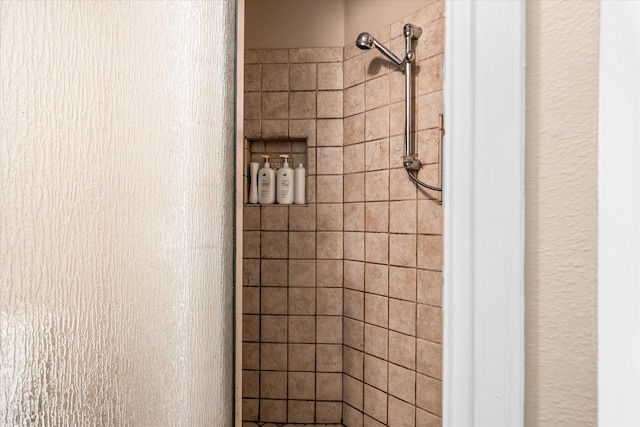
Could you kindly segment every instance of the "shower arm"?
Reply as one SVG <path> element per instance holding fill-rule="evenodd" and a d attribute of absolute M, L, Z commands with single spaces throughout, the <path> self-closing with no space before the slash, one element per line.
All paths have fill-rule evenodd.
<path fill-rule="evenodd" d="M 417 171 L 421 169 L 422 163 L 415 151 L 415 145 L 412 139 L 411 101 L 413 96 L 412 79 L 412 64 L 415 59 L 415 54 L 412 50 L 412 42 L 421 36 L 422 31 L 419 27 L 415 27 L 411 23 L 404 26 L 405 47 L 406 55 L 402 63 L 405 69 L 405 125 L 403 165 L 409 176 L 415 183 L 431 190 L 441 192 L 443 188 L 430 185 L 420 180 L 417 176 Z"/>

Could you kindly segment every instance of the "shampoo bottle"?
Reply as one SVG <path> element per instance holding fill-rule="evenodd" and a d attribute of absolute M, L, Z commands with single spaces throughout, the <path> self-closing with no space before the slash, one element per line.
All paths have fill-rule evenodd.
<path fill-rule="evenodd" d="M 256 162 L 250 162 L 250 188 L 248 202 L 254 204 L 258 203 L 258 176 L 259 164 Z"/>
<path fill-rule="evenodd" d="M 280 157 L 284 158 L 284 163 L 277 173 L 277 202 L 280 204 L 292 204 L 294 200 L 294 176 L 293 169 L 289 166 L 288 159 L 288 155 L 280 155 Z"/>
<path fill-rule="evenodd" d="M 306 171 L 302 163 L 299 163 L 294 172 L 294 204 L 305 204 L 306 194 Z"/>
<path fill-rule="evenodd" d="M 275 203 L 276 199 L 275 189 L 276 181 L 275 170 L 271 168 L 268 155 L 261 155 L 265 160 L 263 168 L 260 169 L 258 173 L 258 193 L 259 191 L 258 200 L 260 204 L 270 204 Z"/>

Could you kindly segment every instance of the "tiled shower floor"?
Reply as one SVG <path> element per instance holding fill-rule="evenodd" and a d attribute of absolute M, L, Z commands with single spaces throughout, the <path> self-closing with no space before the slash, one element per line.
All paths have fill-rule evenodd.
<path fill-rule="evenodd" d="M 307 424 L 301 423 L 297 424 L 291 423 L 275 423 L 253 422 L 243 422 L 243 427 L 345 427 L 341 424 Z"/>

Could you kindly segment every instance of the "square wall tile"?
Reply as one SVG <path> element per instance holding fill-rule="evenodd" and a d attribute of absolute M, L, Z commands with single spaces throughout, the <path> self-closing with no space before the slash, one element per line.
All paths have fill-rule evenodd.
<path fill-rule="evenodd" d="M 306 90 L 308 91 L 315 90 L 317 86 L 316 84 L 317 76 L 317 66 L 313 63 L 301 63 L 299 64 L 291 64 L 289 69 L 290 73 L 290 80 L 289 84 L 292 91 Z"/>
<path fill-rule="evenodd" d="M 343 259 L 343 232 L 317 232 L 317 255 L 318 259 Z"/>
<path fill-rule="evenodd" d="M 380 171 L 366 172 L 366 193 L 365 191 L 366 201 L 384 201 L 389 200 L 389 170 L 382 170 Z"/>
<path fill-rule="evenodd" d="M 314 371 L 315 369 L 316 355 L 315 357 L 316 348 L 315 344 L 288 344 L 289 370 L 292 371 Z"/>
<path fill-rule="evenodd" d="M 365 230 L 372 232 L 388 232 L 389 226 L 389 202 L 368 202 L 365 207 Z"/>
<path fill-rule="evenodd" d="M 261 118 L 262 104 L 261 100 L 263 95 L 259 92 L 245 92 L 244 97 L 244 120 L 260 120 Z"/>
<path fill-rule="evenodd" d="M 364 210 L 364 203 L 348 203 L 344 205 L 344 231 L 364 231 L 364 221 L 365 217 Z"/>
<path fill-rule="evenodd" d="M 365 198 L 365 177 L 364 173 L 356 173 L 352 174 L 348 174 L 344 175 L 344 202 L 363 202 Z"/>
<path fill-rule="evenodd" d="M 389 396 L 388 409 L 389 427 L 416 427 L 416 408 L 411 404 L 409 404 L 392 396 Z M 418 424 L 420 426 L 427 427 L 421 424 Z"/>
<path fill-rule="evenodd" d="M 426 411 L 416 408 L 416 425 L 423 427 L 442 427 L 443 423 L 441 418 L 430 413 Z"/>
<path fill-rule="evenodd" d="M 363 413 L 360 411 L 352 407 L 345 403 L 343 405 L 343 425 L 351 427 L 363 427 Z"/>
<path fill-rule="evenodd" d="M 415 335 L 416 323 L 416 304 L 412 302 L 398 300 L 391 298 L 389 301 L 389 329 L 411 335 Z"/>
<path fill-rule="evenodd" d="M 342 400 L 342 373 L 316 373 L 316 400 L 338 401 Z"/>
<path fill-rule="evenodd" d="M 410 200 L 406 201 L 395 201 L 390 203 L 390 232 L 395 233 L 416 233 L 417 203 L 415 200 Z"/>
<path fill-rule="evenodd" d="M 360 351 L 364 350 L 364 323 L 360 321 L 355 320 L 345 317 L 344 320 L 344 324 L 343 343 L 348 346 Z"/>
<path fill-rule="evenodd" d="M 288 385 L 289 399 L 303 400 L 306 399 L 311 400 L 315 399 L 315 373 L 311 372 L 289 372 L 288 377 Z"/>
<path fill-rule="evenodd" d="M 287 344 L 271 343 L 260 344 L 260 369 L 263 370 L 286 371 L 287 367 Z"/>
<path fill-rule="evenodd" d="M 394 265 L 406 267 L 416 267 L 416 235 L 412 234 L 389 234 L 389 250 L 390 256 L 389 263 Z"/>
<path fill-rule="evenodd" d="M 364 380 L 364 356 L 363 352 L 353 349 L 349 347 L 345 346 L 343 349 L 344 359 L 344 373 L 353 377 L 360 380 Z"/>
<path fill-rule="evenodd" d="M 417 393 L 416 406 L 438 416 L 442 417 L 442 381 L 419 374 L 417 374 L 416 385 Z"/>
<path fill-rule="evenodd" d="M 264 64 L 262 67 L 262 91 L 289 91 L 289 86 L 288 76 L 289 72 L 289 64 Z"/>
<path fill-rule="evenodd" d="M 352 407 L 361 411 L 363 410 L 363 383 L 347 375 L 343 375 L 343 398 L 345 403 Z M 386 403 L 385 406 L 386 409 Z"/>
<path fill-rule="evenodd" d="M 382 359 L 387 359 L 388 355 L 388 330 L 384 328 L 365 323 L 364 337 L 365 345 L 365 353 L 378 357 Z"/>
<path fill-rule="evenodd" d="M 292 259 L 288 261 L 289 265 L 289 286 L 296 287 L 315 287 L 316 268 L 316 264 L 315 260 Z"/>
<path fill-rule="evenodd" d="M 261 83 L 262 65 L 258 64 L 245 64 L 244 71 L 244 88 L 245 92 L 252 92 L 261 91 Z"/>
<path fill-rule="evenodd" d="M 364 261 L 364 233 L 358 232 L 344 232 L 344 258 L 348 260 L 360 261 Z"/>
<path fill-rule="evenodd" d="M 242 374 L 242 390 L 243 398 L 259 398 L 259 371 L 249 371 L 245 370 Z"/>
<path fill-rule="evenodd" d="M 243 258 L 260 258 L 260 251 L 261 235 L 259 231 L 243 231 Z"/>
<path fill-rule="evenodd" d="M 317 344 L 317 363 L 316 372 L 342 372 L 343 368 L 343 346 L 340 344 Z"/>
<path fill-rule="evenodd" d="M 259 416 L 258 412 L 259 404 L 259 399 L 242 399 L 242 417 L 244 421 L 258 421 Z"/>
<path fill-rule="evenodd" d="M 442 345 L 421 339 L 417 339 L 417 371 L 430 377 L 438 379 L 442 379 Z"/>
<path fill-rule="evenodd" d="M 339 90 L 337 91 L 319 91 L 317 94 L 317 112 L 318 118 L 343 118 L 343 92 Z"/>
<path fill-rule="evenodd" d="M 417 337 L 422 338 L 437 343 L 442 343 L 442 309 L 439 307 L 435 307 L 427 305 L 418 304 L 417 315 Z"/>
<path fill-rule="evenodd" d="M 359 320 L 364 320 L 364 293 L 362 292 L 349 289 L 344 289 L 344 316 L 354 319 Z"/>
<path fill-rule="evenodd" d="M 344 62 L 344 87 L 347 88 L 360 83 L 364 82 L 365 70 L 365 56 L 363 52 L 349 59 Z"/>
<path fill-rule="evenodd" d="M 317 276 L 316 285 L 319 288 L 325 287 L 330 288 L 343 287 L 343 264 L 342 260 L 318 260 L 317 262 L 317 268 L 318 272 Z"/>
<path fill-rule="evenodd" d="M 434 306 L 442 306 L 442 295 L 443 277 L 441 272 L 437 271 L 417 270 L 417 298 L 418 302 Z"/>
<path fill-rule="evenodd" d="M 362 262 L 344 260 L 344 288 L 347 289 L 364 290 L 364 263 Z M 345 246 L 347 246 L 346 243 L 346 238 L 345 241 Z"/>
<path fill-rule="evenodd" d="M 317 162 L 316 169 L 318 175 L 342 175 L 343 171 L 343 151 L 342 147 L 321 147 L 317 149 Z"/>
<path fill-rule="evenodd" d="M 409 178 L 404 168 L 399 169 L 393 169 L 389 171 L 389 193 L 391 197 L 391 200 L 415 200 L 417 196 L 416 184 Z"/>
<path fill-rule="evenodd" d="M 316 232 L 289 232 L 289 259 L 316 259 Z"/>
<path fill-rule="evenodd" d="M 355 86 L 345 89 L 344 94 L 344 116 L 347 117 L 352 116 L 359 113 L 363 113 L 365 110 L 365 84 L 360 84 Z"/>
<path fill-rule="evenodd" d="M 388 294 L 388 265 L 365 263 L 365 290 L 370 293 L 387 296 Z"/>
<path fill-rule="evenodd" d="M 366 112 L 365 120 L 365 139 L 368 141 L 389 137 L 389 106 L 385 106 Z"/>
<path fill-rule="evenodd" d="M 310 91 L 305 91 L 301 92 L 289 92 L 289 119 L 301 119 L 316 118 L 316 92 Z"/>
<path fill-rule="evenodd" d="M 248 315 L 244 314 L 242 320 L 242 338 L 244 342 L 260 342 L 260 315 Z"/>
<path fill-rule="evenodd" d="M 343 211 L 343 204 L 319 204 L 317 207 L 317 220 L 318 222 L 317 229 L 321 231 L 342 231 L 344 218 Z"/>
<path fill-rule="evenodd" d="M 242 312 L 246 314 L 260 314 L 260 287 L 250 287 L 244 286 L 242 292 L 243 290 Z"/>
<path fill-rule="evenodd" d="M 368 323 L 384 327 L 388 326 L 389 317 L 388 304 L 388 298 L 389 297 L 366 293 L 365 296 L 365 322 Z"/>
<path fill-rule="evenodd" d="M 288 423 L 313 423 L 315 416 L 315 401 L 308 401 L 288 400 Z"/>
<path fill-rule="evenodd" d="M 317 325 L 316 332 L 316 342 L 326 344 L 342 344 L 342 316 L 317 316 L 316 321 Z"/>
<path fill-rule="evenodd" d="M 389 266 L 389 296 L 399 299 L 416 302 L 416 268 Z"/>
<path fill-rule="evenodd" d="M 261 289 L 261 314 L 278 314 L 287 315 L 287 288 L 283 287 L 270 287 Z"/>
<path fill-rule="evenodd" d="M 382 423 L 387 424 L 387 394 L 384 392 L 365 384 L 364 387 L 364 412 Z"/>
<path fill-rule="evenodd" d="M 317 288 L 317 315 L 337 315 L 341 316 L 343 313 L 343 289 L 339 288 Z"/>
<path fill-rule="evenodd" d="M 261 210 L 259 206 L 253 205 L 248 205 L 244 207 L 243 214 L 243 226 L 244 230 L 249 230 L 260 231 L 260 212 Z"/>
<path fill-rule="evenodd" d="M 412 404 L 415 404 L 416 392 L 415 394 L 416 382 L 416 374 L 414 370 L 407 369 L 393 364 L 389 364 L 389 394 Z"/>
<path fill-rule="evenodd" d="M 284 231 L 288 230 L 288 216 L 289 210 L 287 206 L 261 206 L 260 210 L 261 212 L 261 229 L 264 230 Z"/>
<path fill-rule="evenodd" d="M 243 259 L 243 286 L 260 286 L 260 259 Z"/>
<path fill-rule="evenodd" d="M 422 235 L 418 235 L 418 267 L 420 268 L 434 270 L 442 270 L 443 262 L 443 241 L 442 236 Z"/>
<path fill-rule="evenodd" d="M 389 240 L 388 234 L 384 233 L 365 233 L 365 258 L 367 262 L 385 264 L 388 262 Z"/>
<path fill-rule="evenodd" d="M 339 119 L 319 119 L 317 122 L 317 146 L 328 146 L 341 147 L 343 143 L 344 128 L 343 121 L 340 117 Z"/>
<path fill-rule="evenodd" d="M 407 335 L 392 331 L 389 331 L 389 361 L 403 367 L 410 369 L 415 369 L 416 363 L 416 337 Z"/>
<path fill-rule="evenodd" d="M 313 119 L 303 119 L 301 120 L 289 120 L 289 135 L 292 137 L 303 137 L 307 139 L 307 144 L 310 148 L 316 145 L 316 121 Z"/>
<path fill-rule="evenodd" d="M 318 423 L 336 423 L 338 424 L 342 422 L 342 402 L 324 402 L 320 401 L 316 403 L 316 419 Z"/>
<path fill-rule="evenodd" d="M 261 121 L 261 136 L 265 138 L 288 137 L 288 121 L 285 119 L 276 120 L 272 119 L 268 120 L 266 119 Z"/>
<path fill-rule="evenodd" d="M 426 129 L 437 128 L 439 124 L 439 116 L 443 111 L 442 90 L 430 93 L 423 95 L 417 97 L 416 102 L 417 107 L 416 122 L 416 130 L 420 131 Z"/>
<path fill-rule="evenodd" d="M 388 367 L 388 361 L 369 355 L 365 355 L 364 360 L 364 379 L 365 383 L 383 391 L 387 391 Z"/>
<path fill-rule="evenodd" d="M 260 398 L 286 399 L 287 395 L 287 372 L 278 372 L 262 371 L 260 374 Z"/>
<path fill-rule="evenodd" d="M 316 209 L 315 205 L 311 205 L 307 206 L 289 206 L 289 229 L 292 231 L 312 231 L 316 230 Z"/>
<path fill-rule="evenodd" d="M 287 343 L 287 320 L 286 316 L 280 315 L 281 316 L 271 315 L 262 315 L 261 318 L 261 336 L 260 338 L 261 342 L 276 342 Z"/>
<path fill-rule="evenodd" d="M 262 92 L 262 108 L 261 117 L 263 120 L 276 119 L 287 119 L 289 110 L 289 96 L 287 92 Z"/>
<path fill-rule="evenodd" d="M 343 203 L 343 176 L 316 176 L 317 188 L 317 203 Z"/>
<path fill-rule="evenodd" d="M 286 422 L 287 418 L 287 400 L 280 400 L 260 399 L 260 421 L 269 422 Z"/>
<path fill-rule="evenodd" d="M 288 250 L 288 246 L 287 242 L 288 234 L 287 232 L 261 232 L 261 254 L 262 258 L 280 258 L 284 259 L 287 258 Z"/>
<path fill-rule="evenodd" d="M 440 138 L 438 129 L 429 129 L 418 132 L 417 137 L 417 151 L 420 155 L 423 164 L 429 164 L 438 163 L 440 160 Z"/>
<path fill-rule="evenodd" d="M 366 82 L 366 109 L 370 110 L 387 105 L 389 105 L 389 77 L 387 73 L 376 78 Z"/>
<path fill-rule="evenodd" d="M 344 147 L 344 158 L 343 163 L 344 173 L 364 172 L 364 151 L 365 145 L 362 143 L 357 143 L 359 144 L 349 145 Z"/>
<path fill-rule="evenodd" d="M 243 350 L 242 359 L 242 369 L 252 369 L 256 370 L 260 369 L 260 349 L 259 351 L 260 345 L 259 343 L 248 343 L 244 342 L 242 346 Z"/>
<path fill-rule="evenodd" d="M 443 209 L 441 204 L 435 201 L 427 200 L 420 200 L 418 203 L 418 216 L 419 220 L 418 225 L 418 233 L 423 234 L 430 234 L 441 235 L 443 231 Z"/>
<path fill-rule="evenodd" d="M 316 288 L 306 287 L 299 288 L 289 287 L 289 293 L 288 306 L 290 315 L 315 315 L 316 293 Z"/>
<path fill-rule="evenodd" d="M 263 259 L 261 262 L 261 286 L 287 286 L 287 259 Z"/>
<path fill-rule="evenodd" d="M 343 66 L 342 62 L 335 62 L 333 63 L 322 63 L 318 64 L 318 90 L 343 90 Z"/>
<path fill-rule="evenodd" d="M 365 141 L 364 140 L 365 126 L 365 114 L 361 113 L 353 116 L 349 116 L 345 117 L 344 122 L 344 146 L 349 145 Z"/>
<path fill-rule="evenodd" d="M 315 316 L 289 316 L 289 343 L 315 343 Z"/>
<path fill-rule="evenodd" d="M 366 146 L 365 167 L 367 171 L 386 169 L 389 169 L 389 150 L 390 146 L 388 137 L 382 139 L 366 142 Z"/>

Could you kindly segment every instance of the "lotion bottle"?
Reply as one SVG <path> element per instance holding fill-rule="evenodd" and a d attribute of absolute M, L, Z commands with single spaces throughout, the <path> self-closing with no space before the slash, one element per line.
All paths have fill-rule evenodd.
<path fill-rule="evenodd" d="M 299 163 L 294 172 L 294 204 L 305 204 L 306 194 L 306 171 L 302 163 Z"/>
<path fill-rule="evenodd" d="M 275 170 L 270 166 L 268 154 L 260 156 L 265 159 L 263 168 L 260 169 L 258 173 L 258 200 L 260 204 L 270 204 L 275 203 L 276 199 L 275 189 L 276 185 L 276 181 Z"/>
<path fill-rule="evenodd" d="M 256 162 L 250 162 L 250 189 L 248 201 L 249 203 L 254 204 L 258 203 L 258 176 L 259 164 Z"/>
<path fill-rule="evenodd" d="M 288 159 L 288 155 L 284 154 L 279 156 L 284 158 L 284 164 L 277 172 L 277 202 L 280 204 L 292 204 L 294 200 L 294 170 L 289 166 Z"/>

